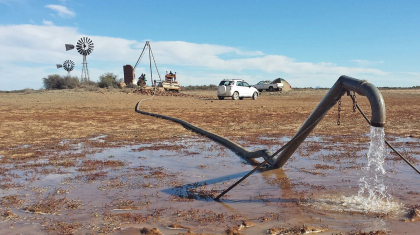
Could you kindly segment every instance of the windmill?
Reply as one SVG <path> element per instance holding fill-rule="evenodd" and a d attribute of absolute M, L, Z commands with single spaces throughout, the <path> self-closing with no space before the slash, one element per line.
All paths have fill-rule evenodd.
<path fill-rule="evenodd" d="M 75 65 L 73 61 L 71 60 L 66 60 L 62 65 L 60 64 L 56 64 L 57 68 L 58 69 L 62 67 L 68 72 L 68 76 L 70 76 L 70 71 L 72 71 L 74 69 Z"/>
<path fill-rule="evenodd" d="M 87 64 L 88 64 L 86 60 L 86 56 L 90 54 L 93 50 L 94 49 L 94 45 L 91 39 L 87 37 L 81 37 L 83 38 L 79 39 L 77 43 L 76 48 L 81 55 L 83 55 L 83 64 L 81 77 L 81 81 L 90 81 L 90 78 Z M 74 48 L 74 45 L 73 48 L 72 48 L 66 44 L 66 50 L 68 49 L 70 50 Z"/>

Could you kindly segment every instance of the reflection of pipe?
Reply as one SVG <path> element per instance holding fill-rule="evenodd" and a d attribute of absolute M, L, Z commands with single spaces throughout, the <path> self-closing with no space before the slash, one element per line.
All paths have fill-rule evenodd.
<path fill-rule="evenodd" d="M 296 136 L 302 133 L 302 135 L 295 139 L 274 160 L 273 168 L 281 168 L 319 122 L 326 114 L 347 91 L 352 91 L 356 92 L 360 95 L 367 97 L 371 106 L 372 116 L 370 122 L 372 126 L 379 127 L 384 127 L 385 123 L 385 106 L 383 98 L 379 90 L 375 86 L 364 80 L 360 80 L 346 76 L 341 76 L 318 105 L 295 135 Z M 317 123 L 311 126 L 315 121 Z"/>

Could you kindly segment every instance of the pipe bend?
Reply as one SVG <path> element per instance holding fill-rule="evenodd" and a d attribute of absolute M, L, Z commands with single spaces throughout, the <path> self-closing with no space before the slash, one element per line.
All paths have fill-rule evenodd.
<path fill-rule="evenodd" d="M 361 85 L 363 86 L 361 87 L 364 91 L 365 95 L 368 99 L 371 105 L 371 110 L 372 114 L 371 121 L 371 125 L 377 127 L 383 127 L 385 126 L 386 114 L 385 103 L 379 89 L 370 83 L 367 82 Z"/>
<path fill-rule="evenodd" d="M 370 103 L 372 116 L 370 122 L 371 125 L 377 127 L 384 127 L 386 118 L 385 105 L 382 95 L 377 87 L 370 83 L 364 80 L 360 80 L 344 75 L 339 78 L 341 86 L 348 90 L 354 91 L 361 95 L 366 96 Z"/>

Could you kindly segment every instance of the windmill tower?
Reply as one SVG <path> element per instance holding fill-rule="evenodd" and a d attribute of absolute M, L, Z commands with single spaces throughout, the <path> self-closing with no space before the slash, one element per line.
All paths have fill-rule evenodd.
<path fill-rule="evenodd" d="M 81 37 L 83 38 L 79 39 L 77 43 L 76 48 L 81 55 L 83 55 L 83 64 L 81 77 L 81 81 L 90 81 L 90 78 L 88 68 L 88 64 L 86 58 L 86 56 L 90 54 L 93 50 L 94 49 L 94 45 L 91 39 L 87 37 Z"/>
<path fill-rule="evenodd" d="M 65 71 L 66 70 L 68 72 L 68 76 L 70 76 L 70 71 L 72 71 L 74 69 L 75 65 L 73 61 L 71 60 L 66 60 L 63 64 L 59 64 L 55 65 L 57 66 L 57 69 L 63 67 Z"/>

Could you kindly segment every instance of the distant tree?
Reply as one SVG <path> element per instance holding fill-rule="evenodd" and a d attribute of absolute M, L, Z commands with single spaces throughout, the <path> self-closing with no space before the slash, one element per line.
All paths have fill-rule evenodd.
<path fill-rule="evenodd" d="M 104 73 L 99 77 L 100 79 L 99 83 L 99 87 L 103 88 L 112 87 L 117 88 L 118 86 L 117 75 L 115 75 L 112 73 Z"/>
<path fill-rule="evenodd" d="M 62 89 L 73 89 L 79 86 L 80 82 L 78 78 L 79 77 L 64 76 L 66 77 L 63 77 Z"/>
<path fill-rule="evenodd" d="M 47 78 L 43 78 L 43 82 L 45 89 L 49 90 L 56 89 L 73 89 L 79 86 L 80 83 L 78 78 L 77 77 L 65 76 L 61 76 L 57 74 L 52 74 L 54 75 L 48 75 L 48 77 Z"/>
<path fill-rule="evenodd" d="M 43 82 L 45 89 L 49 90 L 53 89 L 57 89 L 58 84 L 60 79 L 61 79 L 60 75 L 56 74 L 52 74 L 54 75 L 48 75 L 48 77 L 47 78 L 43 78 Z"/>
<path fill-rule="evenodd" d="M 193 86 L 191 85 L 182 87 L 183 90 L 217 90 L 218 86 L 211 84 L 209 85 L 197 85 Z"/>

